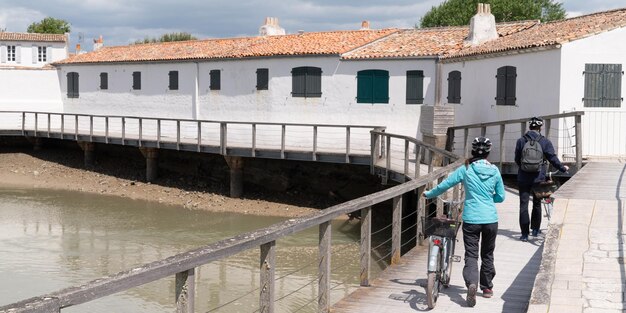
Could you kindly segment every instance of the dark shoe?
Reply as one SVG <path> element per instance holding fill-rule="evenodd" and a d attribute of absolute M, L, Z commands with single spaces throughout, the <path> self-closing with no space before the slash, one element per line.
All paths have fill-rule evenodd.
<path fill-rule="evenodd" d="M 521 235 L 520 240 L 523 242 L 527 242 L 528 240 L 528 235 Z"/>
<path fill-rule="evenodd" d="M 532 232 L 532 236 L 535 237 L 542 233 L 540 229 L 533 229 Z"/>
<path fill-rule="evenodd" d="M 491 289 L 483 289 L 482 292 L 484 298 L 491 298 L 493 295 L 493 290 Z"/>
<path fill-rule="evenodd" d="M 467 297 L 466 302 L 467 300 L 467 306 L 470 307 L 474 307 L 476 304 L 476 300 L 477 286 L 474 284 L 470 284 L 470 285 L 468 288 Z"/>

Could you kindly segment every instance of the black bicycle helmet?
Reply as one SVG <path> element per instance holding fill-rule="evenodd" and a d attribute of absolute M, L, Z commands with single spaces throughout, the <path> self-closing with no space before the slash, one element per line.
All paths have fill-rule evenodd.
<path fill-rule="evenodd" d="M 475 138 L 472 143 L 472 154 L 476 156 L 484 155 L 489 153 L 491 150 L 492 143 L 491 143 L 490 139 L 486 137 L 481 136 Z"/>
<path fill-rule="evenodd" d="M 532 127 L 539 127 L 543 126 L 543 119 L 539 117 L 532 117 L 529 121 L 529 126 Z"/>

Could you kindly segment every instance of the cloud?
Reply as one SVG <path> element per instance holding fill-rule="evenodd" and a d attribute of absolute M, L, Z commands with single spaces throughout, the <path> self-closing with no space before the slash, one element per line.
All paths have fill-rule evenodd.
<path fill-rule="evenodd" d="M 41 12 L 37 10 L 27 8 L 17 7 L 13 8 L 2 8 L 0 11 L 0 28 L 5 29 L 10 32 L 26 32 L 29 25 L 42 19 L 47 16 Z"/>

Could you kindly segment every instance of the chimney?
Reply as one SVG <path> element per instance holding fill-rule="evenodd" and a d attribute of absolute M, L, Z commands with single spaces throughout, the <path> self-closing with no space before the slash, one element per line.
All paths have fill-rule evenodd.
<path fill-rule="evenodd" d="M 80 54 L 81 46 L 80 44 L 76 44 L 75 54 Z"/>
<path fill-rule="evenodd" d="M 361 30 L 369 30 L 370 28 L 370 22 L 366 20 L 365 20 L 363 21 L 362 22 L 360 31 Z"/>
<path fill-rule="evenodd" d="M 262 25 L 259 29 L 259 35 L 262 36 L 267 36 L 284 35 L 286 34 L 284 29 L 279 26 L 278 18 L 272 17 L 266 17 L 265 20 L 264 25 Z"/>
<path fill-rule="evenodd" d="M 101 34 L 98 39 L 94 39 L 93 51 L 96 51 L 102 48 L 103 46 L 103 38 Z"/>
<path fill-rule="evenodd" d="M 470 27 L 469 34 L 465 42 L 468 45 L 478 45 L 485 42 L 492 40 L 497 39 L 499 36 L 496 30 L 495 17 L 491 14 L 490 5 L 488 4 L 478 3 L 477 14 L 472 17 L 470 23 Z"/>

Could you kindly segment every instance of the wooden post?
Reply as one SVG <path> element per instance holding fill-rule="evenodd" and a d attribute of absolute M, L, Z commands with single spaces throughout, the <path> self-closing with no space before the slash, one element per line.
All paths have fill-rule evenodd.
<path fill-rule="evenodd" d="M 373 132 L 370 132 L 371 136 L 371 155 L 370 170 L 370 174 L 374 175 L 375 173 L 375 166 L 380 154 L 380 141 L 381 135 L 378 134 Z M 375 132 L 378 129 L 374 129 Z"/>
<path fill-rule="evenodd" d="M 141 147 L 142 145 L 142 139 L 143 135 L 142 128 L 142 118 L 139 118 L 138 121 L 138 146 Z"/>
<path fill-rule="evenodd" d="M 256 156 L 256 137 L 257 128 L 255 123 L 253 123 L 252 126 L 252 143 L 251 156 L 254 157 Z"/>
<path fill-rule="evenodd" d="M 203 122 L 199 121 L 197 123 L 197 152 L 201 152 L 202 136 L 202 123 Z"/>
<path fill-rule="evenodd" d="M 350 149 L 350 135 L 351 131 L 349 125 L 346 129 L 346 150 L 345 163 L 350 163 L 350 157 L 349 159 Z"/>
<path fill-rule="evenodd" d="M 387 184 L 389 180 L 389 176 L 391 164 L 391 155 L 390 157 L 391 151 L 391 147 L 390 149 L 391 143 L 391 136 L 387 136 L 386 139 L 386 151 L 385 155 L 386 159 L 385 171 L 385 175 L 383 179 L 383 184 Z"/>
<path fill-rule="evenodd" d="M 180 150 L 181 137 L 181 133 L 180 120 L 178 120 L 176 121 L 177 131 L 177 138 L 176 149 L 179 150 Z"/>
<path fill-rule="evenodd" d="M 428 149 L 428 173 L 432 173 L 434 168 L 433 162 L 434 160 L 434 152 L 432 150 Z"/>
<path fill-rule="evenodd" d="M 22 119 L 21 123 L 22 129 L 22 134 L 24 137 L 25 133 L 25 125 L 26 113 L 24 112 L 22 112 Z"/>
<path fill-rule="evenodd" d="M 78 115 L 75 115 L 75 140 L 78 140 Z"/>
<path fill-rule="evenodd" d="M 122 136 L 121 141 L 122 139 L 122 145 L 125 145 L 125 119 L 123 116 L 121 119 L 122 132 Z"/>
<path fill-rule="evenodd" d="M 423 226 L 422 221 L 425 216 L 425 199 L 426 198 L 421 195 L 425 192 L 425 186 L 420 186 L 422 187 L 417 188 L 418 197 L 417 206 L 417 223 L 416 232 L 417 244 L 421 246 L 422 245 L 424 241 L 424 237 L 422 235 L 423 230 Z"/>
<path fill-rule="evenodd" d="M 65 139 L 64 136 L 65 125 L 64 118 L 64 114 L 61 114 L 61 139 Z"/>
<path fill-rule="evenodd" d="M 393 198 L 392 219 L 392 236 L 391 259 L 391 264 L 398 264 L 400 260 L 401 252 L 401 236 L 402 228 L 401 230 L 402 210 L 402 195 Z"/>
<path fill-rule="evenodd" d="M 330 313 L 330 301 L 331 259 L 331 224 L 329 220 L 319 225 L 319 254 L 318 287 L 318 312 L 323 313 Z"/>
<path fill-rule="evenodd" d="M 105 118 L 105 143 L 109 144 L 109 118 L 107 115 Z"/>
<path fill-rule="evenodd" d="M 452 128 L 448 128 L 447 132 L 446 149 L 447 151 L 454 152 L 454 143 L 455 129 Z"/>
<path fill-rule="evenodd" d="M 424 148 L 420 145 L 416 145 L 416 154 L 415 161 L 416 159 L 415 166 L 415 172 L 414 177 L 417 178 L 420 176 L 421 168 L 421 160 Z"/>
<path fill-rule="evenodd" d="M 469 130 L 470 129 L 466 128 L 464 130 L 464 146 L 463 144 L 464 150 L 463 154 L 466 158 L 467 157 L 469 156 L 469 147 L 468 143 L 469 135 Z"/>
<path fill-rule="evenodd" d="M 581 169 L 582 167 L 582 116 L 580 115 L 576 115 L 575 118 L 575 131 L 576 153 L 576 163 L 577 171 Z"/>
<path fill-rule="evenodd" d="M 176 305 L 176 313 L 194 313 L 195 295 L 195 269 L 192 268 L 186 271 L 177 273 L 175 281 Z"/>
<path fill-rule="evenodd" d="M 47 135 L 48 139 L 50 137 L 51 125 L 51 114 L 49 113 L 47 113 Z"/>
<path fill-rule="evenodd" d="M 402 181 L 404 182 L 409 174 L 409 141 L 405 139 L 404 150 L 404 165 Z"/>
<path fill-rule="evenodd" d="M 222 155 L 226 155 L 227 135 L 227 124 L 223 122 L 221 123 L 220 124 L 220 152 Z"/>
<path fill-rule="evenodd" d="M 34 136 L 37 137 L 38 133 L 38 114 L 39 113 L 35 112 L 35 123 L 34 132 Z"/>
<path fill-rule="evenodd" d="M 486 136 L 486 128 L 488 127 L 484 126 L 482 127 L 481 128 L 481 136 L 484 137 Z"/>
<path fill-rule="evenodd" d="M 361 210 L 361 219 L 360 242 L 360 286 L 369 286 L 370 269 L 371 249 L 371 207 L 367 207 L 362 209 Z"/>
<path fill-rule="evenodd" d="M 161 119 L 157 119 L 157 148 L 160 148 L 161 142 Z"/>
<path fill-rule="evenodd" d="M 275 259 L 276 253 L 275 240 L 260 246 L 261 253 L 260 262 L 260 313 L 274 313 L 275 285 Z"/>
<path fill-rule="evenodd" d="M 318 134 L 318 130 L 317 126 L 313 126 L 313 144 L 312 159 L 313 161 L 317 161 L 317 146 Z M 373 158 L 372 159 L 373 161 Z"/>
<path fill-rule="evenodd" d="M 504 164 L 505 152 L 504 142 L 505 136 L 505 128 L 506 124 L 502 124 L 501 126 L 500 124 L 500 140 L 499 144 L 500 150 L 500 161 L 499 159 L 500 166 L 500 170 L 502 173 Z"/>
<path fill-rule="evenodd" d="M 283 159 L 285 158 L 285 150 L 286 132 L 286 125 L 282 124 L 284 125 L 281 125 L 281 150 L 280 154 L 282 160 Z"/>
<path fill-rule="evenodd" d="M 235 198 L 239 198 L 243 195 L 244 189 L 244 183 L 243 172 L 244 162 L 242 157 L 224 156 L 230 170 L 230 197 Z"/>

